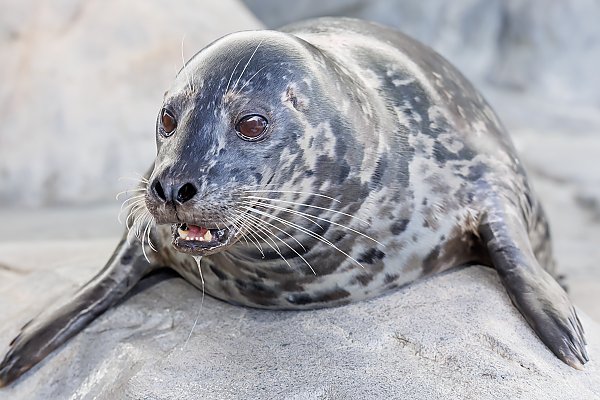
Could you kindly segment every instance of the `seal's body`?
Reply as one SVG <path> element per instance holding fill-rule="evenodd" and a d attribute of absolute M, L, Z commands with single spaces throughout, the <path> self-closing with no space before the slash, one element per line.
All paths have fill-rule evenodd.
<path fill-rule="evenodd" d="M 124 295 L 143 276 L 156 267 L 169 266 L 194 285 L 213 296 L 235 304 L 272 309 L 302 309 L 335 306 L 379 295 L 421 277 L 464 264 L 476 263 L 496 267 L 513 302 L 548 347 L 565 362 L 578 369 L 587 361 L 581 325 L 564 291 L 555 280 L 547 222 L 507 134 L 484 99 L 459 72 L 434 51 L 397 32 L 357 20 L 325 18 L 292 25 L 278 31 L 239 32 L 218 40 L 194 56 L 179 73 L 174 86 L 167 92 L 157 124 L 157 158 L 141 189 L 144 197 L 132 203 L 131 219 L 143 242 L 123 240 L 104 270 L 81 290 L 72 302 L 25 327 L 1 365 L 0 376 L 4 383 L 20 375 Z"/>

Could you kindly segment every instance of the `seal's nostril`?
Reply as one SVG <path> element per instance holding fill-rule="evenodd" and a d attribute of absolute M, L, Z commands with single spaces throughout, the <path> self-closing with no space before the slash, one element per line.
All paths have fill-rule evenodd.
<path fill-rule="evenodd" d="M 182 204 L 193 198 L 197 192 L 197 191 L 193 184 L 189 183 L 185 183 L 182 187 L 181 186 L 177 193 L 177 202 L 181 204 Z"/>
<path fill-rule="evenodd" d="M 153 186 L 154 190 L 154 191 L 159 198 L 159 199 L 166 202 L 166 197 L 163 189 L 159 181 L 156 181 Z"/>

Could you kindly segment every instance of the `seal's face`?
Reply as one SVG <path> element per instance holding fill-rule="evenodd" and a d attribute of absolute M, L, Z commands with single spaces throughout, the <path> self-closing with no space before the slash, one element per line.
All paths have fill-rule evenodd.
<path fill-rule="evenodd" d="M 299 85 L 306 85 L 311 75 L 296 52 L 287 47 L 302 47 L 295 39 L 289 39 L 290 44 L 269 44 L 269 35 L 283 36 L 276 32 L 262 32 L 258 38 L 255 34 L 239 33 L 219 40 L 197 54 L 180 72 L 172 88 L 166 94 L 156 125 L 157 156 L 146 194 L 146 206 L 158 224 L 172 224 L 173 246 L 180 251 L 194 255 L 207 255 L 221 251 L 237 242 L 244 231 L 249 229 L 241 217 L 256 200 L 257 194 L 266 192 L 281 180 L 277 175 L 282 155 L 290 156 L 290 144 L 297 144 L 304 131 L 300 110 L 302 105 L 296 92 Z M 302 168 L 301 162 L 295 167 Z"/>

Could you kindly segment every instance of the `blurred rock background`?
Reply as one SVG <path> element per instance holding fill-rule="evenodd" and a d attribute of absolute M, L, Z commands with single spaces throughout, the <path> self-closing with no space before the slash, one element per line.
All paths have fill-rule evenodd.
<path fill-rule="evenodd" d="M 561 270 L 567 274 L 573 302 L 598 322 L 600 317 L 600 124 L 600 2 L 593 0 L 418 0 L 404 1 L 380 0 L 284 1 L 270 0 L 180 0 L 175 3 L 164 0 L 72 0 L 46 1 L 0 0 L 0 205 L 0 306 L 4 311 L 0 328 L 0 353 L 21 324 L 54 297 L 67 295 L 104 263 L 123 227 L 116 222 L 120 203 L 114 199 L 116 193 L 136 184 L 120 177 L 134 178 L 150 167 L 154 154 L 154 124 L 163 94 L 183 62 L 207 44 L 228 32 L 277 26 L 300 19 L 325 15 L 366 18 L 400 29 L 435 48 L 467 75 L 490 101 L 512 135 L 548 213 L 553 230 L 556 254 Z M 122 342 L 129 354 L 123 369 L 140 359 L 139 349 L 154 348 L 146 339 L 158 334 L 153 321 L 172 318 L 167 307 L 141 320 L 151 323 L 143 338 L 133 336 L 133 345 Z M 73 398 L 83 398 L 92 390 L 101 390 L 116 372 L 91 363 L 88 372 L 98 367 L 109 375 L 94 374 L 84 378 L 72 371 L 66 375 L 78 389 Z M 40 393 L 39 388 L 48 377 L 39 374 L 16 392 L 0 392 L 8 398 L 41 398 L 49 394 L 64 394 L 61 381 L 54 381 Z M 85 344 L 94 352 L 94 331 L 89 338 L 84 335 L 55 360 L 53 365 L 68 363 L 71 352 L 79 358 L 83 351 L 96 362 L 108 362 L 99 355 L 88 355 Z M 147 314 L 143 301 L 131 299 L 128 307 Z M 110 324 L 128 321 L 130 311 L 124 307 L 124 317 L 114 313 Z M 116 330 L 129 337 L 139 331 L 139 326 L 125 324 L 131 330 Z M 190 309 L 179 316 L 189 322 Z M 190 301 L 199 294 L 190 290 Z M 116 360 L 122 354 L 114 349 Z M 162 300 L 150 305 L 158 308 Z"/>

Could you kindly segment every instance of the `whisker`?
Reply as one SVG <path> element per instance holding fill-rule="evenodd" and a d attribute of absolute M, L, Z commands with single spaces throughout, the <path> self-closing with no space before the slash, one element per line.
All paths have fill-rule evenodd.
<path fill-rule="evenodd" d="M 338 223 L 326 218 L 321 217 L 295 210 L 283 207 L 276 206 L 271 204 L 259 203 L 259 206 L 266 208 L 270 208 L 284 212 L 290 213 L 296 215 L 309 219 L 308 215 L 309 216 L 318 220 L 323 221 L 342 228 L 346 229 L 350 231 L 374 242 L 383 247 L 385 247 L 385 245 L 368 235 L 364 233 L 347 226 L 343 224 Z"/>
<path fill-rule="evenodd" d="M 258 44 L 254 51 L 251 55 L 247 62 L 242 71 L 238 77 L 233 87 L 235 89 L 249 64 L 256 53 L 261 44 L 262 44 L 263 40 L 261 40 Z"/>
<path fill-rule="evenodd" d="M 196 260 L 198 267 L 198 269 L 201 281 L 202 288 L 202 292 L 201 303 L 196 316 L 194 323 L 186 340 L 183 346 L 184 350 L 192 335 L 194 330 L 197 325 L 199 318 L 199 316 L 202 310 L 205 296 L 205 283 L 202 272 L 201 267 L 201 257 L 200 257 Z"/>
<path fill-rule="evenodd" d="M 148 244 L 150 247 L 154 252 L 158 252 L 156 248 L 153 244 L 150 236 L 152 228 L 151 225 L 153 225 L 153 218 L 149 218 L 147 224 L 147 236 L 146 234 Z"/>
<path fill-rule="evenodd" d="M 240 58 L 236 64 L 233 71 L 232 72 L 229 79 L 224 94 L 224 98 L 226 94 L 227 95 L 228 90 L 232 80 L 233 76 L 234 75 L 237 68 L 242 60 L 242 58 Z"/>
<path fill-rule="evenodd" d="M 242 213 L 236 218 L 241 219 L 241 226 L 238 228 L 235 224 L 231 224 L 242 233 L 241 237 L 245 240 L 246 244 L 249 245 L 248 240 L 249 238 L 252 243 L 258 249 L 264 259 L 265 255 L 259 240 L 254 234 L 251 229 L 245 228 L 245 223 L 248 221 L 243 217 Z M 249 233 L 248 239 L 246 237 Z"/>
<path fill-rule="evenodd" d="M 308 192 L 300 191 L 278 190 L 272 190 L 261 189 L 257 190 L 244 190 L 245 192 L 252 193 L 274 193 L 297 194 L 302 194 L 307 195 L 324 198 L 340 203 L 341 203 L 341 201 L 329 196 L 317 193 Z"/>
<path fill-rule="evenodd" d="M 122 206 L 123 206 L 129 202 L 142 200 L 143 202 L 143 198 L 147 195 L 143 194 L 138 194 L 140 195 L 133 196 L 126 199 L 122 202 Z"/>
<path fill-rule="evenodd" d="M 247 234 L 251 235 L 255 239 L 257 244 L 262 248 L 260 245 L 261 239 L 253 231 L 261 232 L 267 235 L 272 234 L 267 228 L 260 223 L 263 221 L 255 217 L 244 212 L 236 211 L 237 217 L 241 222 Z M 280 252 L 280 249 L 276 242 L 272 241 L 276 248 L 277 249 L 273 248 L 269 242 L 265 241 L 275 252 Z M 263 251 L 261 249 L 261 253 L 263 257 L 265 256 Z M 253 221 L 250 217 L 254 217 Z"/>
<path fill-rule="evenodd" d="M 283 231 L 276 226 L 264 220 L 253 215 L 247 214 L 245 214 L 244 217 L 249 219 L 250 221 L 254 222 L 254 226 L 257 227 L 261 226 L 266 229 L 268 229 L 267 225 L 272 227 L 285 234 L 294 240 L 300 245 L 305 252 L 306 252 L 306 248 L 294 237 L 288 233 L 284 231 Z M 272 234 L 274 232 L 269 229 L 269 230 Z M 279 239 L 276 235 L 274 236 L 278 238 Z"/>
<path fill-rule="evenodd" d="M 264 259 L 264 253 L 262 250 L 262 246 L 260 246 L 260 242 L 261 242 L 260 238 L 255 235 L 253 231 L 254 226 L 255 227 L 249 219 L 244 217 L 248 214 L 246 213 L 237 211 L 238 217 L 238 219 L 241 219 L 242 223 L 242 227 L 244 228 L 246 232 L 256 239 L 256 242 L 260 248 L 261 253 Z M 247 204 L 249 203 L 252 207 L 253 206 L 257 203 L 245 201 L 243 202 Z M 246 222 L 248 222 L 248 226 L 246 228 L 245 226 Z"/>
<path fill-rule="evenodd" d="M 146 208 L 144 203 L 140 203 L 132 208 L 131 209 L 126 221 L 126 226 L 129 231 L 135 224 L 137 218 L 140 218 L 134 214 L 136 214 Z"/>
<path fill-rule="evenodd" d="M 137 207 L 140 207 L 130 214 L 132 218 L 132 224 L 131 229 L 133 229 L 134 234 L 137 238 L 141 240 L 141 231 L 146 221 L 150 216 L 150 215 L 146 209 L 140 206 Z"/>
<path fill-rule="evenodd" d="M 292 270 L 296 270 L 282 254 L 279 247 L 275 241 L 271 237 L 277 237 L 266 227 L 260 225 L 255 228 L 259 230 L 265 234 L 264 241 L 275 253 L 279 255 L 279 256 Z M 245 216 L 248 217 L 247 213 Z"/>
<path fill-rule="evenodd" d="M 144 240 L 142 238 L 141 240 L 141 244 L 142 252 L 144 256 L 148 263 L 150 263 L 150 261 L 147 255 L 144 244 Z M 146 225 L 146 227 L 144 230 L 144 236 L 145 234 L 146 229 L 148 229 L 149 225 Z M 139 240 L 139 235 L 138 238 Z"/>
<path fill-rule="evenodd" d="M 137 178 L 131 177 L 119 177 L 118 180 L 132 180 L 138 182 L 147 183 L 145 184 L 149 183 L 148 179 L 146 178 L 141 174 L 137 172 L 134 173 L 139 176 Z"/>
<path fill-rule="evenodd" d="M 267 225 L 272 227 L 285 234 L 292 239 L 299 245 L 300 245 L 305 252 L 306 252 L 306 249 L 297 239 L 287 232 L 286 232 L 275 226 L 267 221 L 261 219 L 255 216 L 249 215 L 247 215 L 247 217 L 251 217 L 253 219 L 257 219 L 262 223 L 267 224 Z"/>
<path fill-rule="evenodd" d="M 241 237 L 245 242 L 248 246 L 249 244 L 247 238 L 246 239 L 245 234 L 242 233 L 243 227 L 244 226 L 239 226 L 234 222 L 228 218 L 226 218 L 228 223 L 228 224 L 225 225 L 229 225 L 233 227 L 238 231 L 241 233 Z"/>
<path fill-rule="evenodd" d="M 308 261 L 297 251 L 287 243 L 276 235 L 273 234 L 271 235 L 277 239 L 291 250 L 303 260 L 307 265 L 315 276 L 317 275 L 316 272 Z M 251 217 L 258 219 L 261 223 L 266 224 L 281 232 L 285 234 L 291 238 L 299 244 L 306 253 L 306 248 L 294 237 L 290 234 L 270 223 L 253 216 Z M 246 215 L 249 217 L 251 215 Z"/>
<path fill-rule="evenodd" d="M 184 53 L 184 47 L 185 35 L 183 35 L 181 45 L 181 49 L 182 67 L 181 71 L 186 75 L 186 78 L 188 82 L 189 90 L 189 94 L 190 96 L 193 92 L 193 84 L 189 72 L 185 70 L 186 63 Z"/>
<path fill-rule="evenodd" d="M 281 218 L 263 212 L 254 208 L 250 208 L 246 206 L 242 206 L 249 211 L 271 218 L 283 224 L 298 230 L 335 249 L 348 258 L 364 269 L 363 265 L 351 256 L 342 250 L 330 241 L 325 238 L 321 235 L 315 233 L 299 225 Z"/>
<path fill-rule="evenodd" d="M 324 228 L 312 218 L 313 216 L 309 214 L 300 212 L 298 211 L 272 205 L 259 202 L 251 203 L 246 201 L 242 201 L 241 204 L 246 205 L 252 207 L 256 207 L 256 206 L 264 208 L 269 208 L 284 211 L 295 214 L 309 221 L 317 226 L 323 230 Z"/>
<path fill-rule="evenodd" d="M 136 182 L 144 182 L 139 179 L 141 178 L 127 177 L 119 177 L 118 180 L 120 181 L 124 180 L 128 180 Z"/>
<path fill-rule="evenodd" d="M 117 215 L 117 222 L 118 220 L 120 224 L 124 223 L 121 220 L 121 216 L 125 211 L 130 210 L 130 214 L 127 214 L 127 218 L 129 219 L 132 210 L 135 208 L 139 209 L 139 208 L 145 204 L 144 199 L 140 199 L 126 205 L 124 204 L 121 205 L 121 209 Z"/>
<path fill-rule="evenodd" d="M 125 204 L 128 202 L 123 202 L 120 208 L 119 215 L 118 213 L 118 217 L 120 220 L 120 215 L 124 212 L 129 209 L 132 209 L 132 207 L 145 203 L 145 199 L 141 198 L 137 198 L 139 199 L 132 199 L 135 201 L 130 201 L 129 204 Z"/>
<path fill-rule="evenodd" d="M 145 191 L 143 192 L 147 191 L 147 187 L 144 187 L 140 188 L 134 188 L 125 190 L 118 193 L 117 192 L 116 199 L 117 200 L 119 200 L 119 197 L 123 195 L 125 195 L 132 192 Z"/>
<path fill-rule="evenodd" d="M 267 67 L 266 65 L 262 67 L 254 74 L 253 74 L 251 78 L 244 83 L 240 89 L 238 89 L 237 93 L 241 93 L 241 92 L 250 82 L 255 76 L 265 68 Z"/>
<path fill-rule="evenodd" d="M 347 213 L 332 209 L 324 207 L 317 206 L 309 204 L 294 202 L 286 200 L 266 198 L 257 196 L 243 196 L 242 199 L 254 199 L 258 200 L 279 202 L 289 204 L 295 205 L 303 207 L 312 208 L 330 212 L 337 214 L 346 216 L 364 223 L 370 226 L 369 222 L 368 222 L 360 218 Z"/>

